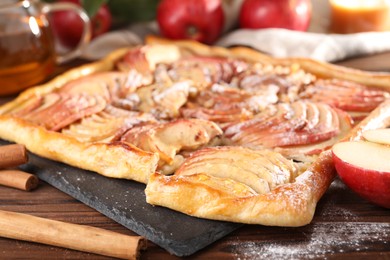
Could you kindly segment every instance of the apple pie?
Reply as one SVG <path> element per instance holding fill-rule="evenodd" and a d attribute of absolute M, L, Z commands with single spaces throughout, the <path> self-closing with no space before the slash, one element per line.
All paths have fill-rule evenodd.
<path fill-rule="evenodd" d="M 42 85 L 26 90 L 15 99 L 0 107 L 0 138 L 25 145 L 27 149 L 38 155 L 110 177 L 128 179 L 146 184 L 146 198 L 148 203 L 166 207 L 197 217 L 246 223 L 282 226 L 301 226 L 311 221 L 318 201 L 336 176 L 329 150 L 335 143 L 350 136 L 360 121 L 367 125 L 367 118 L 373 117 L 372 112 L 389 97 L 390 76 L 344 68 L 307 59 L 276 59 L 244 47 L 226 48 L 208 46 L 188 41 L 171 42 L 150 37 L 145 45 L 117 50 L 102 60 L 73 69 Z M 389 114 L 388 108 L 380 115 Z"/>

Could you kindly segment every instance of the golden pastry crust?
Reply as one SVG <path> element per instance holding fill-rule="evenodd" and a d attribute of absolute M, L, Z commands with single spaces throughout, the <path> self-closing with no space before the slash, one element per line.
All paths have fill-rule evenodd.
<path fill-rule="evenodd" d="M 155 171 L 159 159 L 157 154 L 147 152 L 129 144 L 119 143 L 112 143 L 108 144 L 100 143 L 83 143 L 63 135 L 57 132 L 49 131 L 41 127 L 31 124 L 19 119 L 3 115 L 0 119 L 0 135 L 3 139 L 8 140 L 25 145 L 28 150 L 43 157 L 58 161 L 83 169 L 94 171 L 108 177 L 130 179 L 143 183 L 147 183 L 149 175 Z"/>
<path fill-rule="evenodd" d="M 102 60 L 73 69 L 57 77 L 46 84 L 26 90 L 14 100 L 0 107 L 0 137 L 9 141 L 25 144 L 28 149 L 37 155 L 101 174 L 108 177 L 129 179 L 146 184 L 147 203 L 168 207 L 196 217 L 245 223 L 282 226 L 301 226 L 311 222 L 318 201 L 325 192 L 336 175 L 329 149 L 336 141 L 356 136 L 364 129 L 381 127 L 390 119 L 388 105 L 384 105 L 373 112 L 348 135 L 352 127 L 351 115 L 366 116 L 370 111 L 360 106 L 348 106 L 348 100 L 335 97 L 332 104 L 324 104 L 315 99 L 332 92 L 333 88 L 349 91 L 356 101 L 371 99 L 378 103 L 390 97 L 390 75 L 364 72 L 306 59 L 276 59 L 245 47 L 225 48 L 208 46 L 189 41 L 169 41 L 149 36 L 147 45 L 117 50 Z M 226 164 L 236 167 L 235 174 L 240 174 L 240 168 L 253 178 L 268 176 L 252 187 L 250 181 L 243 182 L 231 175 L 224 166 L 218 174 L 209 172 L 199 163 L 197 171 L 189 173 L 185 163 L 193 162 L 205 151 L 202 156 L 208 156 L 220 145 L 224 145 L 223 151 L 232 152 L 230 160 L 236 155 L 241 156 L 249 167 L 227 160 Z M 249 155 L 254 149 L 253 155 L 273 158 L 271 166 L 257 167 Z M 226 147 L 230 145 L 244 147 L 239 149 Z M 316 93 L 319 88 L 329 92 Z M 289 133 L 279 142 L 284 132 Z M 207 161 L 213 168 L 213 159 Z M 313 137 L 312 132 L 321 133 Z M 218 164 L 225 163 L 223 158 Z"/>
<path fill-rule="evenodd" d="M 310 223 L 314 214 L 317 202 L 328 188 L 335 175 L 335 171 L 330 151 L 325 151 L 319 158 L 308 170 L 297 178 L 295 182 L 278 186 L 276 189 L 264 194 L 246 194 L 239 196 L 231 191 L 223 191 L 214 187 L 208 183 L 209 176 L 205 175 L 173 176 L 163 176 L 156 173 L 152 175 L 145 191 L 148 203 L 167 207 L 194 216 L 204 218 L 251 224 L 257 224 L 277 226 L 301 226 Z"/>

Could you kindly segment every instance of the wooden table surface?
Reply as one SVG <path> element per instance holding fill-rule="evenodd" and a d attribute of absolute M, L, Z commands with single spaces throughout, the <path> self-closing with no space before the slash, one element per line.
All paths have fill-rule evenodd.
<path fill-rule="evenodd" d="M 319 203 L 312 223 L 304 227 L 293 228 L 268 227 L 257 225 L 246 225 L 188 258 L 193 259 L 336 259 L 390 259 L 390 210 L 373 205 L 362 199 L 347 188 L 340 180 L 336 179 Z M 66 222 L 93 226 L 129 235 L 136 235 L 135 233 L 118 224 L 95 210 L 41 181 L 39 186 L 35 191 L 28 192 L 0 186 L 0 210 L 13 211 Z M 4 238 L 0 238 L 0 259 L 111 259 L 103 256 L 62 248 L 40 244 Z M 366 57 L 356 58 L 340 62 L 339 64 L 361 69 L 390 72 L 390 53 L 383 53 Z M 146 250 L 141 252 L 141 259 L 179 259 L 168 253 L 163 249 L 149 242 Z M 0 103 L 4 103 L 10 98 L 0 98 Z"/>

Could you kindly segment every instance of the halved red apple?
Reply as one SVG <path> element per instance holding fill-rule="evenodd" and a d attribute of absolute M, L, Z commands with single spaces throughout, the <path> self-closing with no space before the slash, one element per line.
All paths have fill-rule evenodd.
<path fill-rule="evenodd" d="M 390 146 L 366 141 L 352 141 L 348 142 L 341 142 L 333 146 L 332 150 L 334 163 L 339 176 L 346 185 L 362 197 L 382 207 L 390 208 Z"/>
<path fill-rule="evenodd" d="M 368 130 L 362 133 L 363 137 L 368 141 L 381 144 L 390 145 L 390 128 L 384 128 L 382 129 L 376 129 Z"/>

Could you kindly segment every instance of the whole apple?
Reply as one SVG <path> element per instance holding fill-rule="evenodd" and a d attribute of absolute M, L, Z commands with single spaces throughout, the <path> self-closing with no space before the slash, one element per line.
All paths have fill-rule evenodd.
<path fill-rule="evenodd" d="M 223 30 L 224 26 L 224 13 L 221 0 L 162 0 L 157 9 L 157 20 L 162 36 L 172 39 L 192 39 L 203 43 L 210 44 L 214 42 L 219 37 Z"/>
<path fill-rule="evenodd" d="M 239 24 L 241 28 L 255 29 L 270 28 L 282 28 L 300 31 L 307 31 L 308 27 L 309 27 L 312 13 L 312 9 L 311 0 L 245 0 L 241 7 L 239 18 Z"/>
<path fill-rule="evenodd" d="M 79 42 L 81 38 L 83 31 L 83 23 L 81 19 L 75 12 L 69 11 L 60 11 L 53 13 L 53 28 L 54 32 L 58 37 L 60 42 L 63 46 L 71 48 L 76 46 Z M 99 8 L 97 12 L 94 16 L 90 18 L 92 26 L 92 39 L 106 32 L 110 29 L 112 22 L 112 16 L 107 6 L 105 4 Z M 58 0 L 58 2 L 70 2 L 81 6 L 80 0 Z"/>

